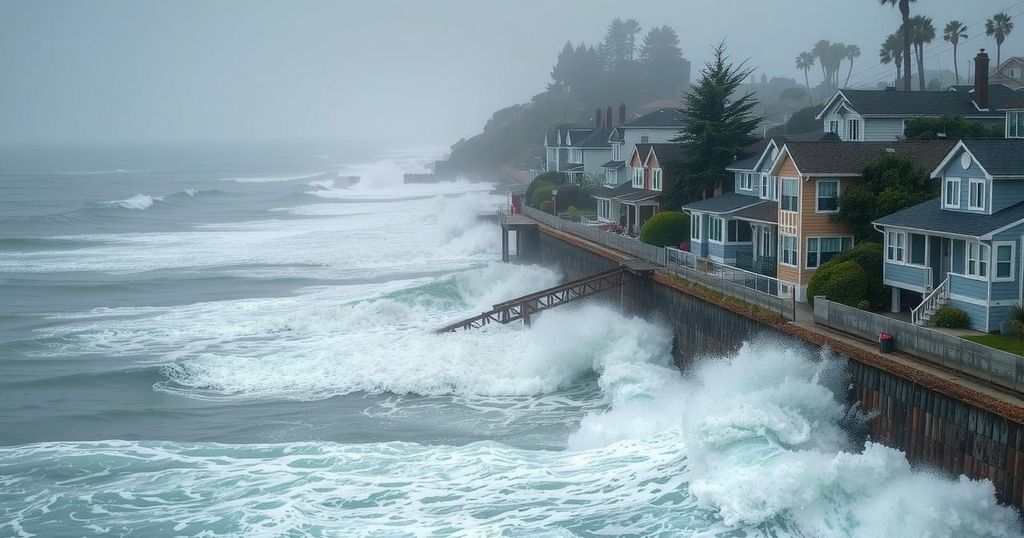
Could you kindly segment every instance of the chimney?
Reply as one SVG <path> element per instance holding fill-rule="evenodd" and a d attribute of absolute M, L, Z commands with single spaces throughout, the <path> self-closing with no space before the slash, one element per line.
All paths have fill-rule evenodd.
<path fill-rule="evenodd" d="M 623 125 L 626 121 L 626 107 L 624 102 L 620 102 L 619 109 L 618 125 Z"/>
<path fill-rule="evenodd" d="M 603 120 L 602 117 L 602 112 L 600 108 L 597 108 L 595 113 L 594 120 L 595 124 L 594 125 L 596 129 L 601 129 Z"/>
<path fill-rule="evenodd" d="M 974 100 L 978 108 L 984 110 L 988 109 L 989 103 L 989 57 L 985 51 L 985 49 L 981 49 L 979 53 L 975 58 L 975 79 Z"/>
<path fill-rule="evenodd" d="M 606 119 L 605 128 L 609 129 L 612 128 L 613 122 L 613 110 L 610 105 L 606 107 Z"/>

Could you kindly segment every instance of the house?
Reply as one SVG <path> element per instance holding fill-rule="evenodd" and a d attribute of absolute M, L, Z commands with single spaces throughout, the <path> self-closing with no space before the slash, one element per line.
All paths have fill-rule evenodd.
<path fill-rule="evenodd" d="M 985 332 L 998 330 L 1015 305 L 1021 304 L 1024 294 L 1021 254 L 1024 238 L 1024 138 L 961 140 L 932 171 L 932 177 L 941 181 L 940 197 L 884 217 L 875 222 L 876 228 L 883 233 L 885 244 L 884 283 L 892 288 L 892 311 L 899 312 L 907 300 L 914 309 L 912 316 L 915 323 L 926 324 L 938 307 L 946 303 L 968 313 L 971 328 Z"/>
<path fill-rule="evenodd" d="M 861 90 L 841 89 L 829 100 L 816 118 L 822 121 L 825 133 L 835 133 L 842 141 L 889 141 L 903 139 L 906 121 L 920 117 L 963 116 L 969 120 L 992 125 L 1002 125 L 1006 116 L 1005 109 L 1009 103 L 1018 101 L 1023 95 L 1002 84 L 990 84 L 988 78 L 989 57 L 982 49 L 975 60 L 978 75 L 974 86 L 953 86 L 944 91 L 927 91 L 905 92 L 890 90 Z"/>
<path fill-rule="evenodd" d="M 566 173 L 571 180 L 574 176 L 578 179 L 582 177 L 582 152 L 579 148 L 580 144 L 595 130 L 592 129 L 564 126 L 555 129 L 545 134 L 546 164 L 544 169 L 548 172 L 557 172 Z"/>
<path fill-rule="evenodd" d="M 1010 58 L 997 67 L 990 78 L 991 83 L 1004 85 L 1013 90 L 1019 90 L 1024 89 L 1024 57 L 1015 56 Z"/>
<path fill-rule="evenodd" d="M 661 210 L 660 195 L 666 190 L 673 180 L 673 176 L 666 168 L 667 164 L 682 157 L 684 147 L 675 143 L 662 143 L 654 144 L 642 143 L 636 145 L 627 162 L 631 181 L 612 187 L 607 185 L 594 196 L 598 206 L 598 221 L 606 223 L 613 223 L 623 227 L 630 235 L 636 235 L 646 220 Z"/>
<path fill-rule="evenodd" d="M 787 286 L 793 286 L 796 300 L 806 302 L 806 288 L 814 272 L 834 255 L 854 245 L 854 228 L 834 218 L 839 210 L 839 197 L 844 190 L 860 182 L 865 166 L 885 152 L 907 154 L 920 166 L 930 170 L 945 156 L 955 142 L 949 141 L 868 142 L 857 144 L 829 141 L 790 141 L 785 143 L 768 143 L 759 158 L 737 162 L 732 166 L 737 184 L 733 192 L 688 204 L 683 208 L 691 214 L 691 252 L 724 263 L 775 276 Z M 755 178 L 763 180 L 759 186 Z"/>
<path fill-rule="evenodd" d="M 594 116 L 597 118 L 594 130 L 585 138 L 581 140 L 578 148 L 581 153 L 582 177 L 589 182 L 598 183 L 603 182 L 605 173 L 603 166 L 607 163 L 612 156 L 612 148 L 609 140 L 614 128 L 614 119 L 612 115 L 612 107 L 608 106 L 603 116 L 599 108 Z M 625 105 L 620 103 L 620 124 L 625 118 Z"/>
<path fill-rule="evenodd" d="M 667 143 L 677 136 L 683 124 L 683 113 L 676 108 L 662 108 L 642 115 L 625 122 L 625 106 L 620 104 L 620 124 L 613 129 L 609 139 L 611 150 L 610 160 L 603 164 L 606 185 L 614 186 L 632 181 L 627 162 L 638 144 L 658 144 Z"/>

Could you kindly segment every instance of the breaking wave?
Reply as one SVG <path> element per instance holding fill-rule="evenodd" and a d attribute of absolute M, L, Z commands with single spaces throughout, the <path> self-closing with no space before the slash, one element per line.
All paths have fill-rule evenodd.
<path fill-rule="evenodd" d="M 137 194 L 125 199 L 105 202 L 101 204 L 108 206 L 115 206 L 127 209 L 143 210 L 149 208 L 156 202 L 163 201 L 163 197 L 156 197 L 143 194 Z"/>

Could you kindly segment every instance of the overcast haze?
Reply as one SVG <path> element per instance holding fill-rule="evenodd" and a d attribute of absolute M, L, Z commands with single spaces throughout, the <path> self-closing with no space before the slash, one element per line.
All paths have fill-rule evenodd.
<path fill-rule="evenodd" d="M 310 1 L 278 2 L 241 0 L 208 2 L 102 1 L 4 1 L 0 6 L 0 75 L 0 143 L 130 140 L 352 138 L 443 144 L 477 132 L 494 109 L 527 99 L 544 88 L 552 64 L 564 41 L 598 43 L 611 17 L 636 18 L 645 29 L 666 23 L 679 31 L 682 49 L 697 73 L 712 44 L 726 37 L 733 58 L 750 60 L 760 73 L 803 79 L 792 58 L 821 38 L 859 45 L 863 51 L 853 81 L 871 83 L 892 78 L 893 68 L 874 69 L 880 41 L 898 25 L 899 12 L 874 0 L 773 0 L 544 1 L 344 2 Z M 939 31 L 953 17 L 970 25 L 971 40 L 961 47 L 961 66 L 982 46 L 994 50 L 994 41 L 984 36 L 982 20 L 1001 10 L 1024 17 L 1024 2 L 1008 0 L 930 0 L 913 4 L 912 12 L 932 16 Z M 952 67 L 940 35 L 929 49 L 929 68 Z M 1003 46 L 1003 57 L 1024 53 L 1024 20 L 1017 20 L 1018 29 Z"/>

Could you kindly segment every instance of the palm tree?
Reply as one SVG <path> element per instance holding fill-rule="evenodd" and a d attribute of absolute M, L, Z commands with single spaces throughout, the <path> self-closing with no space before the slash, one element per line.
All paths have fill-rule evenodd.
<path fill-rule="evenodd" d="M 967 28 L 964 24 L 957 20 L 953 20 L 946 24 L 944 31 L 943 39 L 951 44 L 953 48 L 953 56 L 954 70 L 957 84 L 961 83 L 958 71 L 958 63 L 957 54 L 959 41 L 962 39 L 968 39 Z"/>
<path fill-rule="evenodd" d="M 1007 36 L 1013 31 L 1013 23 L 1010 16 L 1003 12 L 996 14 L 991 18 L 986 21 L 986 35 L 990 37 L 995 37 L 997 45 L 997 66 L 1001 65 L 1001 46 Z"/>
<path fill-rule="evenodd" d="M 933 41 L 936 36 L 936 31 L 930 17 L 918 15 L 910 19 L 910 33 L 914 46 L 917 63 L 919 79 L 919 90 L 926 90 L 924 63 L 924 45 Z"/>
<path fill-rule="evenodd" d="M 827 63 L 829 52 L 831 45 L 830 41 L 826 40 L 819 40 L 814 46 L 811 52 L 819 61 L 819 64 L 822 70 L 823 82 L 827 86 L 828 82 Z"/>
<path fill-rule="evenodd" d="M 898 7 L 902 18 L 903 50 L 902 54 L 904 62 L 904 72 L 908 75 L 904 77 L 904 91 L 911 91 L 911 85 L 909 73 L 911 72 L 911 42 L 909 21 L 910 3 L 917 1 L 915 0 L 879 0 L 881 5 L 890 5 Z"/>
<path fill-rule="evenodd" d="M 796 67 L 804 72 L 805 78 L 805 84 L 808 89 L 808 94 L 811 101 L 811 105 L 813 105 L 813 97 L 811 94 L 811 89 L 809 85 L 809 79 L 808 75 L 809 71 L 815 64 L 815 57 L 813 53 L 809 52 L 801 52 L 796 58 Z"/>
<path fill-rule="evenodd" d="M 861 53 L 860 48 L 856 45 L 847 45 L 845 51 L 845 58 L 849 63 L 848 75 L 844 84 L 844 87 L 848 87 L 850 78 L 852 74 L 854 59 L 860 57 Z"/>
<path fill-rule="evenodd" d="M 898 85 L 899 80 L 903 76 L 902 69 L 902 57 L 903 51 L 901 38 L 895 33 L 889 35 L 883 43 L 879 52 L 880 62 L 884 64 L 895 63 L 896 69 L 896 77 L 893 85 Z"/>

